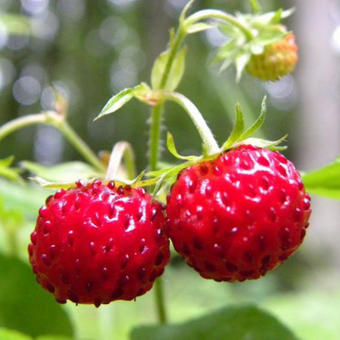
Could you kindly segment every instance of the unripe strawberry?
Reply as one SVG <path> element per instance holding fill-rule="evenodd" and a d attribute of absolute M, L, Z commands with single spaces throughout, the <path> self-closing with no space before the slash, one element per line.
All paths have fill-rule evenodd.
<path fill-rule="evenodd" d="M 258 55 L 253 55 L 245 68 L 251 75 L 264 81 L 275 81 L 288 74 L 293 71 L 298 60 L 298 56 L 297 52 L 298 48 L 295 42 L 294 34 L 288 34 L 285 38 L 275 43 L 266 46 L 264 52 Z"/>
<path fill-rule="evenodd" d="M 181 172 L 168 197 L 167 212 L 169 234 L 175 248 L 202 277 L 222 281 L 242 281 L 248 279 L 256 279 L 278 266 L 297 250 L 304 238 L 310 214 L 310 197 L 305 191 L 301 178 L 294 165 L 278 152 L 247 145 L 242 145 L 230 151 L 222 153 L 217 159 L 194 165 Z"/>
<path fill-rule="evenodd" d="M 144 189 L 133 189 L 128 186 L 116 188 L 112 181 L 107 186 L 97 182 L 84 186 L 79 184 L 76 188 L 58 191 L 55 195 L 47 199 L 46 204 L 40 210 L 35 229 L 31 236 L 31 243 L 29 247 L 29 258 L 38 282 L 53 294 L 59 303 L 65 303 L 67 299 L 76 303 L 93 304 L 98 306 L 102 303 L 108 303 L 115 300 L 131 300 L 150 290 L 155 279 L 163 273 L 165 265 L 169 262 L 169 242 L 164 230 L 165 222 L 162 205 L 152 200 L 151 196 L 145 193 Z"/>

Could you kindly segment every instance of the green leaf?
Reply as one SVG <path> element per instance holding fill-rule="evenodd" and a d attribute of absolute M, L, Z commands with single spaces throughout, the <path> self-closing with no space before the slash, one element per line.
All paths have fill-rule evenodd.
<path fill-rule="evenodd" d="M 262 101 L 261 107 L 261 111 L 259 116 L 252 126 L 247 129 L 239 138 L 239 140 L 243 140 L 248 138 L 254 134 L 255 132 L 261 128 L 265 120 L 266 112 L 267 111 L 266 104 L 267 97 L 265 96 Z"/>
<path fill-rule="evenodd" d="M 71 188 L 76 187 L 76 183 L 74 181 L 70 182 L 54 182 L 46 180 L 38 176 L 34 176 L 29 178 L 31 181 L 37 184 L 43 188 L 50 189 L 67 189 Z"/>
<path fill-rule="evenodd" d="M 226 150 L 230 148 L 239 138 L 242 134 L 244 130 L 244 118 L 240 103 L 236 103 L 236 117 L 234 126 L 232 131 L 229 137 L 222 147 L 222 150 Z"/>
<path fill-rule="evenodd" d="M 239 82 L 241 78 L 243 72 L 251 57 L 251 53 L 247 52 L 242 52 L 235 58 L 236 70 L 236 81 Z"/>
<path fill-rule="evenodd" d="M 0 196 L 6 197 L 6 208 L 20 211 L 24 214 L 26 218 L 31 219 L 31 220 L 36 219 L 36 212 L 44 202 L 49 192 L 36 186 L 34 186 L 29 183 L 25 186 L 2 179 L 0 179 Z"/>
<path fill-rule="evenodd" d="M 110 98 L 100 113 L 94 120 L 95 120 L 99 119 L 108 114 L 113 113 L 118 110 L 133 98 L 136 97 L 138 98 L 144 92 L 148 90 L 148 88 L 147 84 L 143 83 L 142 83 L 132 88 L 128 88 L 121 91 L 117 94 Z"/>
<path fill-rule="evenodd" d="M 59 182 L 74 182 L 80 179 L 91 178 L 96 177 L 100 177 L 100 175 L 94 168 L 87 164 L 79 161 L 69 162 L 63 163 L 53 166 L 48 167 L 33 162 L 25 161 L 21 162 L 21 166 L 25 169 L 29 171 L 33 174 L 39 177 L 48 181 Z"/>
<path fill-rule="evenodd" d="M 179 324 L 163 326 L 152 326 L 140 327 L 132 331 L 131 340 L 190 340 L 194 339 L 205 340 L 219 340 L 223 339 L 242 340 L 250 339 L 255 340 L 273 339 L 278 340 L 297 340 L 294 334 L 285 326 L 273 316 L 257 307 L 249 305 L 239 306 L 224 308 L 220 310 L 206 315 L 194 320 Z"/>
<path fill-rule="evenodd" d="M 32 338 L 23 334 L 19 332 L 14 330 L 10 330 L 5 328 L 0 328 L 0 339 L 5 340 L 32 340 Z"/>
<path fill-rule="evenodd" d="M 340 156 L 331 163 L 319 169 L 303 174 L 302 177 L 307 191 L 313 194 L 335 199 L 340 199 Z"/>
<path fill-rule="evenodd" d="M 181 80 L 184 73 L 185 67 L 185 62 L 187 51 L 186 47 L 183 47 L 177 54 L 174 59 L 172 65 L 171 69 L 169 71 L 169 76 L 166 83 L 163 88 L 165 90 L 172 91 L 176 89 Z M 155 61 L 152 69 L 151 78 L 151 83 L 154 90 L 160 89 L 162 84 L 161 85 L 163 75 L 166 69 L 167 64 L 171 53 L 167 50 L 159 55 L 159 56 Z"/>
<path fill-rule="evenodd" d="M 132 88 L 128 88 L 121 91 L 117 94 L 112 97 L 105 105 L 104 107 L 100 113 L 95 119 L 96 120 L 100 118 L 105 115 L 112 113 L 118 110 L 128 102 L 134 97 L 134 89 Z"/>
<path fill-rule="evenodd" d="M 0 160 L 0 177 L 4 177 L 12 181 L 17 182 L 22 182 L 22 180 L 19 174 L 21 170 L 10 168 L 14 160 L 14 156 L 11 156 L 4 159 Z"/>
<path fill-rule="evenodd" d="M 212 25 L 201 22 L 202 23 L 197 23 L 193 24 L 186 29 L 186 33 L 188 34 L 192 34 L 207 30 L 215 27 L 216 26 Z"/>
<path fill-rule="evenodd" d="M 178 153 L 176 148 L 173 136 L 169 131 L 167 134 L 167 147 L 170 153 L 175 157 L 179 159 L 186 160 L 190 160 L 192 161 L 197 159 L 199 157 L 193 156 L 183 156 Z"/>
<path fill-rule="evenodd" d="M 56 303 L 52 295 L 47 292 L 37 283 L 30 267 L 19 259 L 0 255 L 1 280 L 0 281 L 0 327 L 14 329 L 34 337 L 47 334 L 62 336 L 73 336 L 73 331 L 72 324 L 66 313 L 60 305 Z"/>

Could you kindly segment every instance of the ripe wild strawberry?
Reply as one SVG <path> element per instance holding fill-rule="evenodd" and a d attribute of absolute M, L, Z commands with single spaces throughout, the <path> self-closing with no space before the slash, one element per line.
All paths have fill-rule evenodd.
<path fill-rule="evenodd" d="M 115 300 L 130 300 L 150 290 L 155 279 L 163 273 L 165 265 L 169 262 L 169 241 L 164 232 L 165 221 L 161 205 L 153 201 L 150 195 L 146 194 L 143 189 L 133 189 L 127 186 L 116 188 L 113 182 L 103 186 L 99 181 L 85 186 L 80 185 L 67 191 L 61 190 L 46 200 L 46 205 L 41 208 L 35 229 L 31 236 L 31 243 L 29 247 L 29 258 L 38 282 L 53 294 L 58 302 L 63 303 L 68 299 L 76 303 L 94 304 L 98 306 L 102 303 L 108 303 Z"/>
<path fill-rule="evenodd" d="M 247 65 L 246 70 L 253 76 L 265 81 L 275 81 L 288 74 L 293 71 L 298 60 L 298 56 L 297 52 L 298 48 L 295 42 L 294 34 L 288 34 L 285 38 L 275 43 L 266 46 L 264 52 L 258 55 L 253 55 Z"/>
<path fill-rule="evenodd" d="M 167 211 L 169 234 L 176 250 L 186 259 L 187 263 L 199 272 L 202 277 L 222 281 L 242 281 L 248 279 L 256 279 L 273 269 L 295 252 L 304 239 L 310 213 L 310 197 L 305 191 L 299 174 L 292 163 L 279 153 L 248 145 L 242 145 L 230 151 L 222 153 L 217 159 L 194 165 L 181 172 L 168 197 Z"/>

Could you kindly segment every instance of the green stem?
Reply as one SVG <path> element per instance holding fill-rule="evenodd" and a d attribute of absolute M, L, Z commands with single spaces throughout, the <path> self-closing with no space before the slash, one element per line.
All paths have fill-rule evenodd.
<path fill-rule="evenodd" d="M 153 171 L 157 169 L 158 162 L 159 158 L 159 148 L 161 129 L 161 125 L 163 110 L 163 104 L 160 104 L 153 107 L 151 114 L 150 136 L 149 147 L 149 167 L 150 171 Z"/>
<path fill-rule="evenodd" d="M 46 124 L 47 116 L 44 112 L 39 114 L 33 114 L 18 118 L 6 123 L 2 126 L 0 128 L 0 141 L 15 131 L 25 127 L 37 124 Z"/>
<path fill-rule="evenodd" d="M 167 315 L 164 300 L 163 282 L 161 277 L 159 277 L 156 281 L 154 286 L 155 294 L 155 299 L 157 308 L 159 323 L 162 324 L 166 324 L 167 322 Z"/>
<path fill-rule="evenodd" d="M 149 146 L 149 168 L 151 172 L 157 169 L 158 162 L 159 158 L 159 143 L 161 131 L 161 126 L 163 110 L 163 102 L 161 104 L 154 106 L 151 113 L 150 139 Z M 169 57 L 163 72 L 160 84 L 160 89 L 164 89 L 165 87 L 171 71 L 172 65 L 180 46 L 183 41 L 185 34 L 181 25 L 176 34 L 175 39 L 170 49 L 169 53 Z"/>
<path fill-rule="evenodd" d="M 8 135 L 18 130 L 32 125 L 41 124 L 51 125 L 60 130 L 74 147 L 78 150 L 81 155 L 91 164 L 100 171 L 105 171 L 104 165 L 100 161 L 95 154 L 89 147 L 80 137 L 57 112 L 49 111 L 38 114 L 33 114 L 21 117 L 13 120 L 3 125 L 0 129 L 0 140 L 4 139 Z"/>
<path fill-rule="evenodd" d="M 212 18 L 221 20 L 227 22 L 236 27 L 242 32 L 247 39 L 247 40 L 251 40 L 253 38 L 253 34 L 249 28 L 248 28 L 235 17 L 225 12 L 219 10 L 209 9 L 205 9 L 207 10 L 202 10 L 195 13 L 188 17 L 183 23 L 184 27 L 188 27 L 193 24 L 199 21 L 207 19 L 212 19 Z"/>
<path fill-rule="evenodd" d="M 171 68 L 174 60 L 181 44 L 185 36 L 185 31 L 184 31 L 182 26 L 180 26 L 176 34 L 174 42 L 171 47 L 168 60 L 163 73 L 160 84 L 160 89 L 164 89 L 166 85 L 166 83 L 170 74 Z"/>
<path fill-rule="evenodd" d="M 170 100 L 175 102 L 181 106 L 188 114 L 192 120 L 202 139 L 207 155 L 217 154 L 220 150 L 218 145 L 210 129 L 201 114 L 197 107 L 187 98 L 183 95 L 179 93 L 171 92 L 163 91 L 165 92 L 161 92 L 162 98 L 166 100 Z"/>
<path fill-rule="evenodd" d="M 161 126 L 163 110 L 163 103 L 162 103 L 153 107 L 151 115 L 150 135 L 149 152 L 149 167 L 150 171 L 156 170 L 158 166 L 160 145 Z M 172 65 L 178 51 L 183 40 L 185 36 L 185 32 L 183 30 L 181 25 L 176 34 L 174 42 L 170 48 L 169 57 L 162 76 L 160 85 L 160 89 L 163 89 L 165 87 L 171 71 Z M 161 324 L 167 324 L 167 317 L 164 298 L 163 286 L 163 282 L 160 276 L 156 281 L 154 286 L 155 292 L 155 299 L 159 322 Z"/>
<path fill-rule="evenodd" d="M 202 10 L 190 16 L 181 23 L 174 40 L 170 47 L 169 56 L 161 80 L 159 90 L 163 90 L 165 87 L 169 77 L 173 63 L 180 47 L 186 35 L 186 27 L 198 21 L 210 18 L 220 19 L 229 23 L 239 28 L 244 34 L 249 41 L 253 36 L 250 30 L 247 28 L 234 17 L 221 11 L 215 10 Z M 163 110 L 163 103 L 153 106 L 151 117 L 149 150 L 149 170 L 152 171 L 157 170 L 159 158 L 160 135 Z M 155 283 L 155 297 L 159 320 L 160 324 L 165 324 L 167 320 L 162 283 L 161 278 L 158 278 Z M 205 123 L 200 122 L 199 125 L 202 133 L 202 127 L 205 132 L 203 140 L 211 152 L 219 149 L 209 129 Z"/>
<path fill-rule="evenodd" d="M 53 125 L 59 129 L 65 136 L 69 141 L 87 161 L 100 171 L 105 171 L 105 168 L 101 161 L 100 161 L 96 155 L 90 148 L 80 137 L 71 127 L 66 121 L 62 121 L 60 125 L 55 123 L 51 125 Z"/>

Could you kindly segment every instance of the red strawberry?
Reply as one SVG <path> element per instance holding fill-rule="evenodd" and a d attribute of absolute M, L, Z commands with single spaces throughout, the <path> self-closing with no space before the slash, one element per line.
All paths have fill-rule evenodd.
<path fill-rule="evenodd" d="M 285 38 L 275 43 L 266 46 L 264 52 L 259 55 L 253 55 L 246 67 L 247 71 L 252 75 L 264 81 L 275 81 L 293 71 L 298 60 L 297 47 L 295 40 L 294 34 L 288 34 Z"/>
<path fill-rule="evenodd" d="M 68 299 L 76 303 L 94 304 L 98 306 L 102 303 L 108 303 L 115 300 L 130 300 L 150 290 L 156 278 L 162 274 L 165 266 L 169 260 L 169 241 L 164 232 L 165 220 L 162 207 L 159 203 L 153 202 L 151 196 L 145 193 L 144 189 L 133 189 L 127 186 L 116 188 L 113 182 L 103 186 L 100 181 L 84 186 L 78 184 L 77 188 L 59 191 L 53 196 L 47 199 L 46 204 L 40 210 L 35 230 L 30 237 L 32 242 L 29 246 L 29 257 L 38 282 L 46 289 L 53 293 L 58 302 L 63 303 Z"/>
<path fill-rule="evenodd" d="M 243 145 L 235 149 L 224 153 L 216 159 L 191 166 L 181 172 L 168 197 L 167 209 L 169 233 L 175 248 L 202 277 L 222 281 L 239 281 L 258 278 L 269 270 L 273 269 L 295 252 L 304 239 L 310 213 L 310 197 L 305 191 L 299 174 L 292 163 L 279 153 L 248 145 Z"/>

